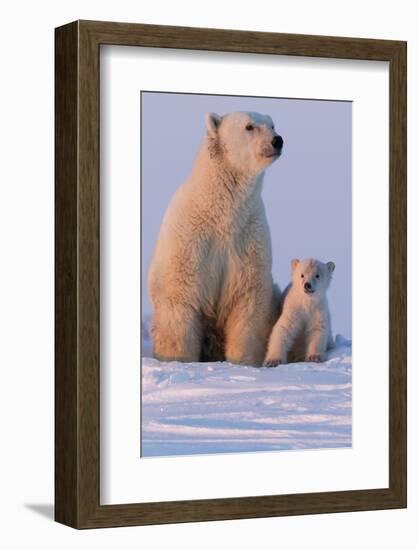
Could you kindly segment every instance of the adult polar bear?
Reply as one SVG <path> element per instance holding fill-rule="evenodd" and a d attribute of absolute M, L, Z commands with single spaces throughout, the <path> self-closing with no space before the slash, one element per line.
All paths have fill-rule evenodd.
<path fill-rule="evenodd" d="M 278 297 L 273 285 L 271 270 L 272 259 L 270 235 L 261 194 L 264 170 L 281 155 L 283 139 L 276 133 L 271 117 L 251 112 L 234 112 L 221 117 L 213 113 L 206 115 L 207 133 L 200 149 L 190 176 L 175 194 L 164 216 L 148 274 L 148 283 L 153 309 L 153 354 L 158 360 L 191 362 L 227 360 L 234 363 L 259 366 L 263 363 L 269 335 L 276 319 Z"/>

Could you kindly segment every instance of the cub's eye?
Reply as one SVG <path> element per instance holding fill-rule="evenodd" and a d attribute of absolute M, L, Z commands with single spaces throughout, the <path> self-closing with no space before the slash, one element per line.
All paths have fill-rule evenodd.
<path fill-rule="evenodd" d="M 304 278 L 304 274 L 301 274 L 301 278 Z"/>
<path fill-rule="evenodd" d="M 249 124 L 246 125 L 246 129 L 247 131 L 251 131 L 255 128 L 254 127 L 253 125 L 249 123 Z"/>
<path fill-rule="evenodd" d="M 316 278 L 319 279 L 320 277 L 320 275 L 318 274 L 316 274 Z"/>
<path fill-rule="evenodd" d="M 273 126 L 272 124 L 271 129 L 274 130 L 275 128 L 274 124 Z"/>

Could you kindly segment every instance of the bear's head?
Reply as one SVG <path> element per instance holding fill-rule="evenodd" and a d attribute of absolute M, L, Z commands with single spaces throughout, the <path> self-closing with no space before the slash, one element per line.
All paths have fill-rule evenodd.
<path fill-rule="evenodd" d="M 210 155 L 215 156 L 224 156 L 231 167 L 241 173 L 251 176 L 255 176 L 261 172 L 281 155 L 283 144 L 283 139 L 275 130 L 273 122 L 270 116 L 251 112 L 234 112 L 222 116 L 212 113 L 208 113 L 206 118 Z"/>
<path fill-rule="evenodd" d="M 332 262 L 323 263 L 315 259 L 309 258 L 301 260 L 295 259 L 291 260 L 292 274 L 292 286 L 295 290 L 312 299 L 318 299 L 325 294 L 330 284 L 333 273 L 335 269 L 335 264 Z"/>

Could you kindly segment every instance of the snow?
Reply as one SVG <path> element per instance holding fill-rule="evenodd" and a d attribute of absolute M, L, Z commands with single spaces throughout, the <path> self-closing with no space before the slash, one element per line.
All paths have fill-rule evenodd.
<path fill-rule="evenodd" d="M 352 365 L 351 356 L 351 342 L 340 336 L 336 337 L 336 346 L 329 354 L 327 361 L 322 363 L 295 363 L 272 368 L 258 368 L 234 365 L 226 362 L 201 363 L 160 362 L 151 357 L 151 343 L 148 319 L 142 327 L 142 400 L 141 453 L 142 457 L 220 453 L 337 448 L 351 446 Z"/>

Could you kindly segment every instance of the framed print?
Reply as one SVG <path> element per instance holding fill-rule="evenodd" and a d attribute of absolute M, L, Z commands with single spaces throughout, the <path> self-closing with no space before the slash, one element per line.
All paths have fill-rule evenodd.
<path fill-rule="evenodd" d="M 406 43 L 393 41 L 80 21 L 56 29 L 56 520 L 75 529 L 398 508 L 406 507 Z"/>

